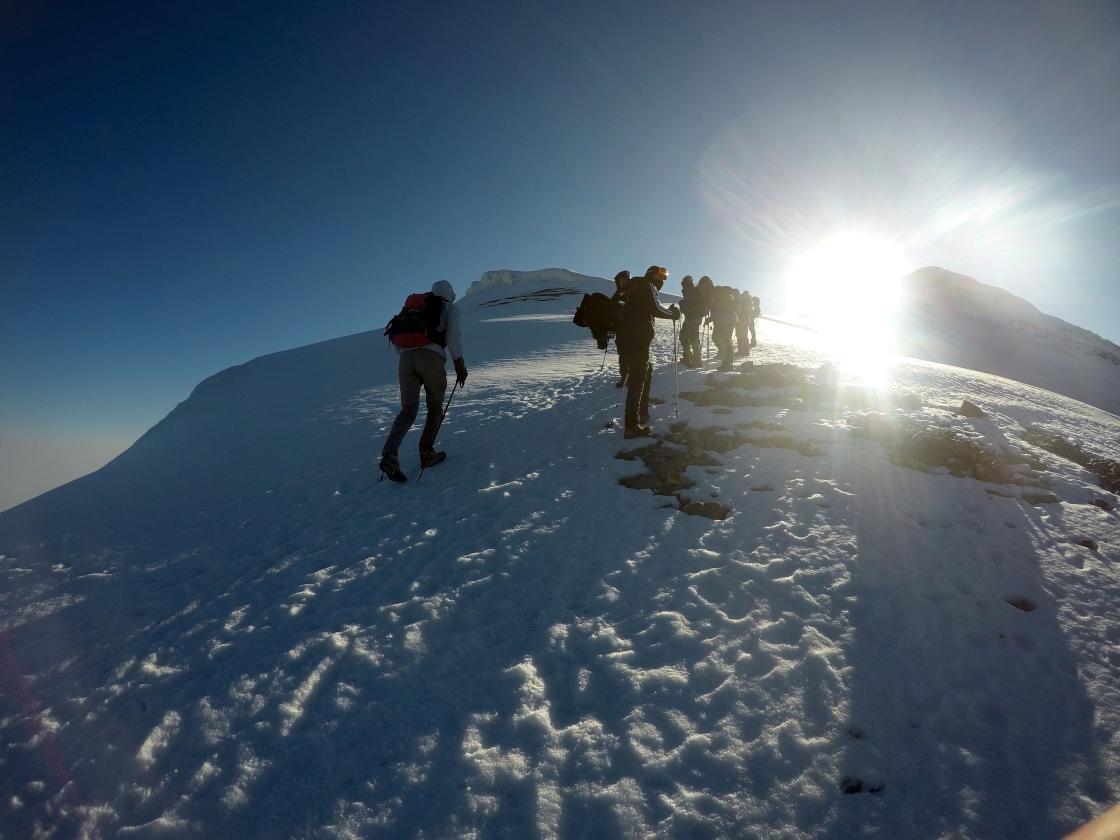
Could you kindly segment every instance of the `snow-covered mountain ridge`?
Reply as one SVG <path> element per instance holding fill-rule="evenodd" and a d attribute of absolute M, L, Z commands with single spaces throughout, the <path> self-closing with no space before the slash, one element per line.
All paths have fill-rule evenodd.
<path fill-rule="evenodd" d="M 396 360 L 377 330 L 260 358 L 214 376 L 106 469 L 0 515 L 0 822 L 13 837 L 231 837 L 1058 836 L 1120 797 L 1120 635 L 1112 616 L 1120 591 L 1120 503 L 1078 459 L 1119 459 L 1120 418 L 1036 387 L 944 365 L 900 359 L 883 388 L 831 377 L 799 331 L 763 320 L 751 365 L 734 375 L 682 370 L 675 389 L 668 324 L 658 324 L 653 422 L 661 441 L 621 440 L 613 364 L 570 319 L 577 295 L 541 292 L 583 287 L 540 276 L 463 295 L 467 388 L 455 396 L 440 442 L 450 458 L 416 482 L 415 429 L 402 450 L 408 485 L 376 481 L 375 454 L 397 409 Z M 987 412 L 973 419 L 955 413 L 965 396 Z"/>
<path fill-rule="evenodd" d="M 601 278 L 580 274 L 567 269 L 552 268 L 532 271 L 498 270 L 484 272 L 481 278 L 470 285 L 464 298 L 482 295 L 493 296 L 500 296 L 503 289 L 508 290 L 514 286 L 520 293 L 526 293 L 549 287 L 578 289 L 584 291 L 594 291 L 613 292 L 613 284 Z"/>
<path fill-rule="evenodd" d="M 910 274 L 903 281 L 903 322 L 899 332 L 898 353 L 992 373 L 1052 390 L 1120 415 L 1120 347 L 1098 335 L 1038 310 L 1034 305 L 1006 291 L 939 268 L 928 267 Z"/>

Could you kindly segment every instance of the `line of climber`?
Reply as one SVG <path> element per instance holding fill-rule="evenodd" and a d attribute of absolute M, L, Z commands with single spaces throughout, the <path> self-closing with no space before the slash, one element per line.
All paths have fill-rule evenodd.
<path fill-rule="evenodd" d="M 657 296 L 668 276 L 667 268 L 653 265 L 641 276 L 634 277 L 626 270 L 615 275 L 616 291 L 610 298 L 599 294 L 586 295 L 573 320 L 577 325 L 589 327 L 600 348 L 606 352 L 610 337 L 614 337 L 619 356 L 620 378 L 617 387 L 627 387 L 625 419 L 625 438 L 649 436 L 649 389 L 653 371 L 649 356 L 656 318 L 679 320 L 683 314 L 679 335 L 683 352 L 678 364 L 691 368 L 701 368 L 703 359 L 700 336 L 702 330 L 710 326 L 709 342 L 716 342 L 720 371 L 731 371 L 734 357 L 749 355 L 749 349 L 757 344 L 755 322 L 761 313 L 759 299 L 732 287 L 715 285 L 709 276 L 703 276 L 697 284 L 690 275 L 682 279 L 681 306 L 662 307 Z"/>

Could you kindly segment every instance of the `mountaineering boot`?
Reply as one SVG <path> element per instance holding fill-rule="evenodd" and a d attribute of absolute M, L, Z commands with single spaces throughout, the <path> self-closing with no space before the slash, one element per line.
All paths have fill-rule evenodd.
<path fill-rule="evenodd" d="M 421 451 L 420 456 L 420 462 L 422 467 L 426 469 L 435 465 L 446 459 L 446 453 L 441 451 L 438 452 L 434 450 Z"/>
<path fill-rule="evenodd" d="M 650 436 L 653 433 L 650 427 L 643 425 L 639 425 L 635 427 L 626 428 L 624 432 L 624 439 L 631 439 Z"/>
<path fill-rule="evenodd" d="M 392 455 L 383 455 L 379 463 L 379 468 L 383 477 L 387 477 L 394 482 L 402 483 L 407 481 L 407 476 L 401 471 L 397 457 Z"/>

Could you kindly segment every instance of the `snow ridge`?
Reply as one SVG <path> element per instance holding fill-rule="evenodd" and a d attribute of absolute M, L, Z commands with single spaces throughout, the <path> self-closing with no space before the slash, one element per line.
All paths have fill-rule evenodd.
<path fill-rule="evenodd" d="M 479 280 L 473 281 L 464 297 L 476 295 L 485 292 L 495 292 L 514 286 L 527 291 L 543 286 L 573 287 L 598 290 L 607 281 L 602 278 L 585 275 L 561 268 L 550 268 L 532 271 L 500 270 L 485 271 Z"/>
<path fill-rule="evenodd" d="M 1034 305 L 1004 290 L 940 268 L 926 266 L 903 279 L 904 305 L 898 353 L 995 374 L 1061 393 L 1120 416 L 1120 347 L 1096 334 L 1038 310 Z"/>

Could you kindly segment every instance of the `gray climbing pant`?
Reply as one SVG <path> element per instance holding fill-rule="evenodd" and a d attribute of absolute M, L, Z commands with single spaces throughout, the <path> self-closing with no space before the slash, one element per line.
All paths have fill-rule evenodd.
<path fill-rule="evenodd" d="M 404 438 L 416 419 L 419 408 L 421 386 L 425 390 L 426 420 L 419 444 L 420 452 L 433 449 L 443 407 L 442 402 L 447 385 L 444 357 L 436 351 L 424 348 L 401 352 L 398 366 L 401 400 L 401 408 L 382 450 L 382 455 L 396 456 Z"/>

